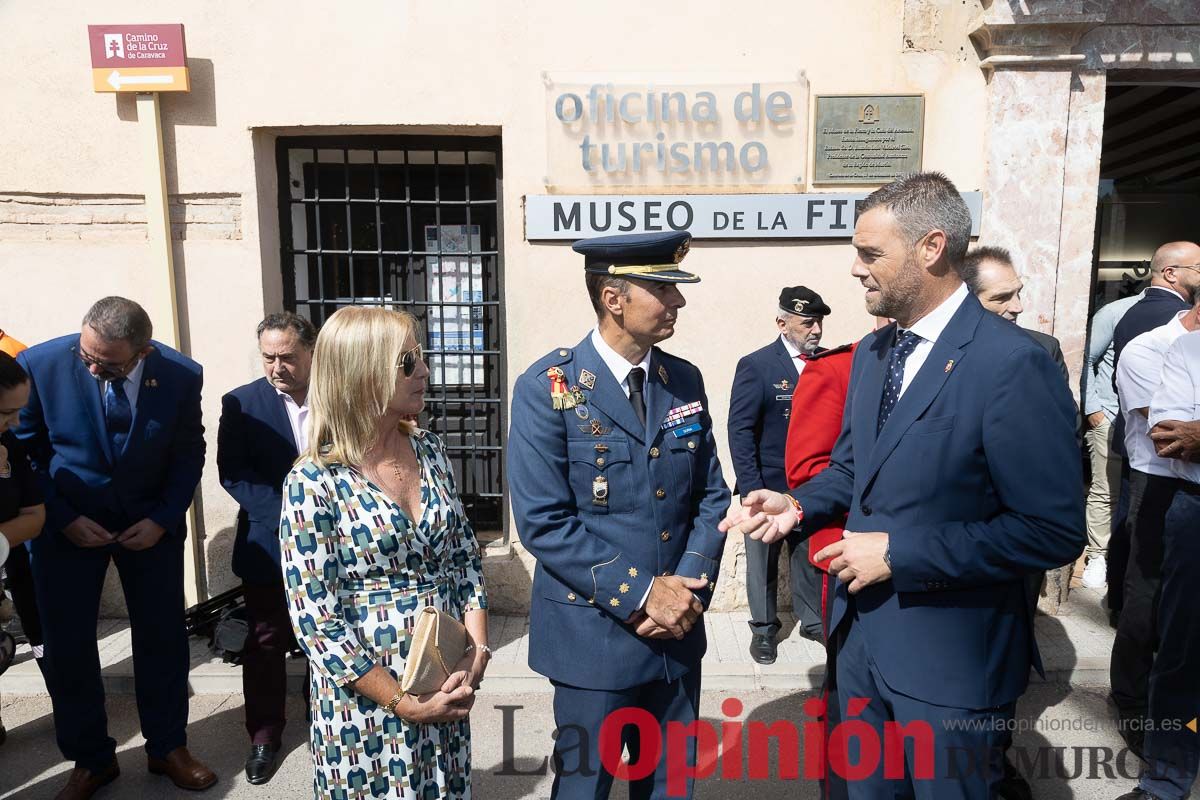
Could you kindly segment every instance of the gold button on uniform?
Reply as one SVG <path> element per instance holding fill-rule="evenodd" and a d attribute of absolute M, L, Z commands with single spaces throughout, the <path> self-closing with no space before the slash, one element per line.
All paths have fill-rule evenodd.
<path fill-rule="evenodd" d="M 603 456 L 595 458 L 595 462 L 597 466 L 602 466 L 606 463 L 606 459 Z"/>
<path fill-rule="evenodd" d="M 660 456 L 660 451 L 658 447 L 652 447 L 649 452 L 649 453 L 652 458 L 656 458 Z"/>
<path fill-rule="evenodd" d="M 695 441 L 689 441 L 687 444 L 688 449 L 693 450 L 697 447 Z"/>
<path fill-rule="evenodd" d="M 559 356 L 566 356 L 569 354 L 567 349 L 561 349 L 557 352 Z"/>
<path fill-rule="evenodd" d="M 567 599 L 572 602 L 573 602 L 577 599 L 577 595 L 576 594 L 572 592 L 567 594 Z"/>
<path fill-rule="evenodd" d="M 655 494 L 658 499 L 662 499 L 665 498 L 666 494 L 665 490 L 661 488 L 657 489 Z"/>
<path fill-rule="evenodd" d="M 663 530 L 660 535 L 660 539 L 664 542 L 670 541 L 671 536 L 669 531 Z"/>

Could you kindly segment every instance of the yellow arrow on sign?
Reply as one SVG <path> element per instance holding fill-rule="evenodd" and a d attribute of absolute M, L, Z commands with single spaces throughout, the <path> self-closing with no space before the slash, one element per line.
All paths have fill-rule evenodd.
<path fill-rule="evenodd" d="M 1198 718 L 1193 718 L 1190 722 L 1186 723 L 1186 727 L 1190 729 L 1191 731 L 1196 732 L 1198 731 Z"/>

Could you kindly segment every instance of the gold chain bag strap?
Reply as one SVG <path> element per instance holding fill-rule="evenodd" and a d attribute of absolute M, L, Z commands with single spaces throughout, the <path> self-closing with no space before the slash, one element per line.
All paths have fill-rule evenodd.
<path fill-rule="evenodd" d="M 451 673 L 451 669 L 462 659 L 466 652 L 468 637 L 465 626 L 455 618 L 433 607 L 424 607 L 419 615 L 410 640 L 409 653 L 401 680 L 401 690 L 406 693 L 420 695 L 439 691 Z"/>

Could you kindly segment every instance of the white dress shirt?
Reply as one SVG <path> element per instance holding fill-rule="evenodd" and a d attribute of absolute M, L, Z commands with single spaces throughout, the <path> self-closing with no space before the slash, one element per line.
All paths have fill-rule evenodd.
<path fill-rule="evenodd" d="M 915 323 L 908 330 L 920 337 L 918 342 L 906 360 L 899 397 L 903 395 L 927 359 L 934 345 L 969 293 L 965 283 L 961 285 L 935 309 Z"/>
<path fill-rule="evenodd" d="M 307 434 L 306 425 L 309 409 L 306 398 L 304 405 L 298 405 L 292 397 L 275 387 L 275 390 L 282 400 L 299 454 L 307 450 Z"/>
<path fill-rule="evenodd" d="M 1147 418 L 1136 409 L 1149 408 L 1162 382 L 1164 360 L 1169 349 L 1176 339 L 1188 332 L 1180 320 L 1191 310 L 1182 310 L 1167 323 L 1136 337 L 1125 347 L 1117 364 L 1116 379 L 1120 406 L 1126 422 L 1125 444 L 1130 467 L 1145 474 L 1167 477 L 1175 477 L 1170 459 L 1164 459 L 1157 456 L 1149 434 L 1150 426 Z"/>
<path fill-rule="evenodd" d="M 797 370 L 797 377 L 801 374 L 805 367 L 805 360 L 801 358 L 802 352 L 793 346 L 783 334 L 780 334 L 780 340 L 790 357 Z"/>
<path fill-rule="evenodd" d="M 1162 421 L 1173 420 L 1188 422 L 1200 419 L 1200 329 L 1179 336 L 1169 348 L 1164 359 L 1161 384 L 1154 394 L 1150 407 L 1148 424 L 1151 429 Z M 1188 462 L 1177 458 L 1166 459 L 1176 476 L 1193 483 L 1200 484 L 1200 464 Z"/>
<path fill-rule="evenodd" d="M 643 370 L 645 378 L 649 377 L 651 354 L 652 350 L 648 350 L 639 364 L 632 364 L 624 357 L 618 353 L 604 340 L 597 327 L 592 330 L 591 341 L 595 349 L 618 383 L 628 398 L 630 394 L 628 379 L 629 374 L 635 367 L 639 367 Z M 649 381 L 644 382 L 643 395 L 647 407 L 649 407 L 648 397 Z"/>
<path fill-rule="evenodd" d="M 142 358 L 126 376 L 121 383 L 130 405 L 131 413 L 135 413 L 146 359 Z M 109 381 L 103 381 L 101 387 L 101 404 L 103 409 L 105 397 L 107 393 Z"/>

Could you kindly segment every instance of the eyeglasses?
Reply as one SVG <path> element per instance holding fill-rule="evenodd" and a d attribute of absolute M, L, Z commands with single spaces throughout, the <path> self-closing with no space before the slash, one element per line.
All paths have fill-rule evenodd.
<path fill-rule="evenodd" d="M 1195 265 L 1171 265 L 1165 268 L 1180 269 L 1184 269 L 1195 270 L 1200 271 L 1200 264 Z"/>
<path fill-rule="evenodd" d="M 417 363 L 423 359 L 423 348 L 419 343 L 416 347 L 402 354 L 395 365 L 397 369 L 401 369 L 405 378 L 411 377 L 415 370 Z"/>
<path fill-rule="evenodd" d="M 118 363 L 102 361 L 83 350 L 82 346 L 71 348 L 83 364 L 89 368 L 93 366 L 99 367 L 103 372 L 110 373 L 122 373 L 136 363 L 140 354 L 136 354 L 127 361 Z"/>

